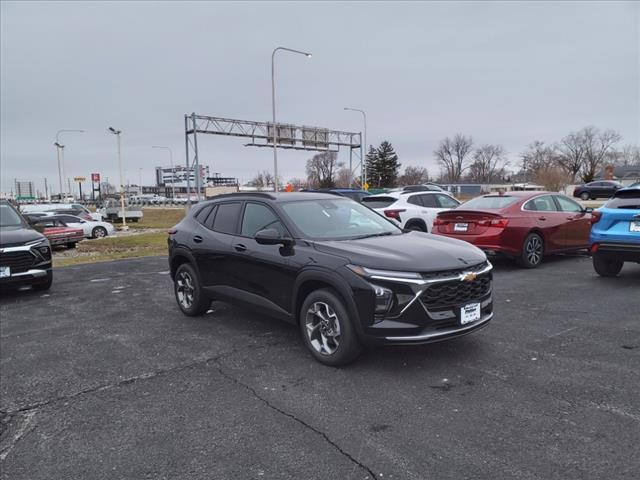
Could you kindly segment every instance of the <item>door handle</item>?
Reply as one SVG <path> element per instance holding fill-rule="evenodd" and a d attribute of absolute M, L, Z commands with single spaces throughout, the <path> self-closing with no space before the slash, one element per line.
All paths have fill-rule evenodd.
<path fill-rule="evenodd" d="M 574 218 L 572 215 L 571 217 L 567 217 L 567 220 L 574 220 Z"/>
<path fill-rule="evenodd" d="M 546 217 L 544 216 L 542 216 L 538 218 L 538 220 L 545 221 L 546 219 Z"/>
<path fill-rule="evenodd" d="M 242 252 L 247 250 L 247 248 L 245 245 L 241 244 L 237 244 L 233 246 L 236 251 Z"/>
<path fill-rule="evenodd" d="M 196 243 L 200 243 L 204 240 L 203 239 L 201 236 L 197 235 L 193 237 L 193 241 Z"/>

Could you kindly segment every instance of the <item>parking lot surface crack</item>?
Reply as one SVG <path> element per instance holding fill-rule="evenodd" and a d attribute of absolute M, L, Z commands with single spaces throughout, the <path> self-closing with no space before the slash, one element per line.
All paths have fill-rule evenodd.
<path fill-rule="evenodd" d="M 252 394 L 258 400 L 264 404 L 269 408 L 289 418 L 322 437 L 342 455 L 358 467 L 365 471 L 373 480 L 377 477 L 373 470 L 355 458 L 347 452 L 335 442 L 329 438 L 327 434 L 312 425 L 309 424 L 300 418 L 274 405 L 265 398 L 260 395 L 254 388 L 242 382 L 234 376 L 227 372 L 217 364 L 215 369 L 224 377 Z"/>

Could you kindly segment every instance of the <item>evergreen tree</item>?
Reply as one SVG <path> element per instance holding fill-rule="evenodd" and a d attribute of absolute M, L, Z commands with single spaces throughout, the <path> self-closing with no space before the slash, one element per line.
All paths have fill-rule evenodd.
<path fill-rule="evenodd" d="M 367 176 L 369 185 L 379 188 L 386 188 L 395 186 L 397 181 L 399 170 L 401 165 L 398 161 L 398 156 L 390 142 L 384 140 L 377 149 L 370 148 L 367 158 Z"/>

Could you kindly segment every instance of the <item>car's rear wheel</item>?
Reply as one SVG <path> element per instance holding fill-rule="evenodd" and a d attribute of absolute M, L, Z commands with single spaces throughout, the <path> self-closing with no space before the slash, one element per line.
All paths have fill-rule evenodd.
<path fill-rule="evenodd" d="M 32 286 L 33 290 L 38 291 L 45 291 L 50 289 L 52 285 L 53 279 L 53 274 L 50 270 L 47 274 L 47 277 L 45 281 L 40 283 L 35 284 Z"/>
<path fill-rule="evenodd" d="M 186 263 L 179 266 L 174 277 L 174 290 L 176 299 L 179 307 L 184 314 L 188 316 L 198 316 L 204 314 L 210 306 L 211 302 L 205 294 L 202 289 L 199 278 L 194 268 L 190 264 Z"/>
<path fill-rule="evenodd" d="M 535 268 L 539 266 L 542 261 L 544 252 L 544 246 L 542 237 L 535 233 L 530 233 L 525 239 L 520 257 L 519 256 L 518 262 L 522 267 L 529 268 Z"/>
<path fill-rule="evenodd" d="M 620 272 L 623 266 L 624 262 L 620 260 L 596 255 L 593 258 L 593 263 L 594 269 L 600 276 L 607 277 L 613 277 L 617 276 Z"/>
<path fill-rule="evenodd" d="M 428 232 L 427 226 L 422 223 L 423 222 L 414 221 L 412 222 L 408 222 L 408 223 L 405 228 L 406 230 L 415 231 Z"/>
<path fill-rule="evenodd" d="M 95 227 L 92 231 L 92 237 L 95 238 L 103 238 L 107 236 L 108 234 L 107 230 L 103 227 L 97 226 L 99 227 Z"/>
<path fill-rule="evenodd" d="M 342 366 L 353 362 L 362 353 L 362 347 L 356 335 L 355 328 L 349 316 L 344 303 L 332 289 L 319 289 L 309 294 L 301 307 L 299 322 L 303 341 L 315 359 L 321 363 L 331 366 Z"/>
<path fill-rule="evenodd" d="M 71 242 L 73 243 L 68 243 L 67 246 L 68 249 L 75 249 L 76 247 L 76 242 Z"/>
<path fill-rule="evenodd" d="M 590 194 L 588 192 L 584 192 L 580 194 L 580 198 L 584 201 L 586 201 L 590 199 Z"/>

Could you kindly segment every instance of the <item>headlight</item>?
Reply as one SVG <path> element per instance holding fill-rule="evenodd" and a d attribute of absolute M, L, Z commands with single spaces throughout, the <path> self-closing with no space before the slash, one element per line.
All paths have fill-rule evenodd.
<path fill-rule="evenodd" d="M 353 265 L 347 265 L 348 268 L 355 273 L 366 278 L 378 278 L 386 280 L 421 280 L 422 276 L 419 272 L 410 272 L 396 271 L 372 269 L 370 268 Z"/>

